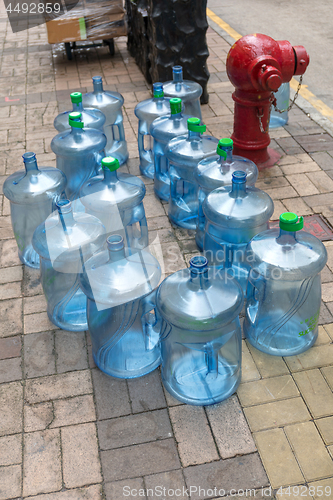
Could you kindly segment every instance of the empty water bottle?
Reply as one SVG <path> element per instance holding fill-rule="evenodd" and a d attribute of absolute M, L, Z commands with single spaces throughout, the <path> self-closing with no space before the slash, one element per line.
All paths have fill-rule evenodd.
<path fill-rule="evenodd" d="M 33 237 L 33 246 L 40 258 L 41 280 L 47 303 L 47 314 L 52 323 L 60 328 L 71 331 L 82 331 L 87 329 L 86 304 L 86 297 L 79 286 L 78 273 L 82 273 L 86 261 L 96 252 L 100 250 L 105 241 L 105 230 L 101 222 L 91 215 L 82 213 L 73 213 L 70 200 L 60 200 L 57 204 L 57 211 L 35 230 Z"/>
<path fill-rule="evenodd" d="M 100 110 L 92 108 L 83 108 L 82 101 L 82 94 L 79 92 L 74 92 L 70 94 L 73 109 L 70 111 L 66 111 L 61 113 L 55 118 L 54 122 L 54 126 L 59 133 L 66 130 L 70 130 L 71 126 L 69 124 L 69 114 L 72 112 L 81 112 L 81 118 L 84 124 L 85 128 L 93 128 L 101 130 L 103 133 L 103 129 L 105 122 L 105 116 Z"/>
<path fill-rule="evenodd" d="M 153 141 L 150 132 L 150 127 L 152 123 L 156 118 L 169 114 L 170 112 L 169 99 L 164 98 L 163 88 L 163 84 L 159 83 L 153 83 L 153 98 L 148 99 L 141 102 L 136 106 L 134 112 L 139 120 L 138 127 L 138 146 L 140 161 L 140 171 L 145 176 L 152 179 L 154 178 L 154 164 L 152 146 Z"/>
<path fill-rule="evenodd" d="M 203 204 L 203 210 L 206 220 L 204 239 L 204 253 L 211 265 L 227 268 L 240 284 L 245 293 L 248 275 L 250 268 L 246 258 L 246 247 L 248 242 L 257 234 L 267 229 L 270 218 L 274 210 L 273 202 L 269 195 L 255 187 L 246 185 L 246 173 L 242 171 L 237 171 L 232 174 L 232 185 L 216 189 L 207 196 Z"/>
<path fill-rule="evenodd" d="M 83 106 L 88 107 L 96 108 L 104 113 L 106 120 L 104 127 L 104 132 L 107 138 L 107 142 L 105 150 L 106 155 L 116 157 L 119 161 L 121 165 L 127 161 L 129 155 L 128 153 L 123 122 L 122 108 L 124 101 L 124 99 L 120 93 L 107 91 L 103 90 L 102 77 L 98 76 L 92 78 L 94 91 L 83 95 Z"/>
<path fill-rule="evenodd" d="M 196 229 L 198 214 L 198 187 L 194 177 L 194 171 L 200 161 L 208 157 L 213 155 L 216 151 L 218 139 L 207 135 L 202 135 L 206 130 L 206 126 L 201 124 L 198 118 L 188 118 L 188 135 L 177 137 L 171 140 L 165 150 L 166 156 L 169 162 L 170 188 L 169 217 L 172 222 L 187 229 Z"/>
<path fill-rule="evenodd" d="M 169 200 L 170 194 L 169 162 L 165 154 L 165 149 L 167 145 L 173 138 L 186 134 L 188 129 L 187 122 L 189 116 L 182 113 L 182 102 L 180 98 L 170 98 L 169 112 L 171 109 L 171 113 L 166 116 L 156 119 L 151 126 L 150 132 L 154 140 L 153 151 L 153 157 L 155 173 L 154 176 L 154 189 L 155 193 L 160 199 Z"/>
<path fill-rule="evenodd" d="M 320 272 L 327 262 L 327 253 L 324 245 L 315 236 L 301 230 L 303 226 L 303 218 L 298 219 L 297 215 L 293 213 L 283 213 L 280 217 L 280 228 L 266 231 L 259 234 L 252 239 L 248 246 L 248 258 L 251 268 L 247 290 L 246 307 L 246 315 L 244 325 L 244 332 L 249 342 L 258 349 L 266 353 L 279 356 L 288 356 L 300 354 L 312 346 L 318 337 L 318 323 L 321 301 L 321 281 Z"/>
<path fill-rule="evenodd" d="M 117 159 L 111 157 L 107 157 L 102 160 L 103 175 L 95 177 L 86 182 L 81 189 L 80 194 L 81 201 L 85 207 L 86 212 L 95 216 L 102 222 L 106 229 L 107 234 L 116 233 L 120 234 L 126 242 L 127 246 L 133 249 L 142 249 L 148 246 L 148 230 L 144 207 L 142 201 L 145 195 L 146 189 L 144 184 L 138 177 L 125 173 L 118 173 L 119 163 Z"/>
<path fill-rule="evenodd" d="M 98 174 L 102 158 L 105 156 L 104 150 L 106 143 L 106 137 L 101 131 L 94 129 L 84 129 L 84 124 L 81 120 L 81 113 L 76 112 L 69 114 L 69 124 L 72 130 L 61 132 L 52 139 L 51 146 L 52 151 L 56 154 L 56 164 L 57 168 L 64 172 L 67 178 L 66 195 L 69 200 L 74 203 L 73 207 L 74 211 L 84 211 L 84 208 L 80 202 L 79 197 L 80 189 L 85 181 Z"/>
<path fill-rule="evenodd" d="M 85 271 L 80 278 L 82 288 L 87 297 L 87 304 L 88 326 L 92 342 L 92 350 L 95 363 L 103 372 L 114 377 L 125 378 L 132 378 L 144 375 L 155 369 L 160 363 L 159 326 L 155 313 L 155 288 L 160 280 L 161 272 L 158 261 L 149 253 L 144 251 L 131 255 L 125 254 L 124 243 L 120 235 L 112 235 L 107 240 L 107 250 L 100 252 L 91 258 L 86 264 Z"/>
<path fill-rule="evenodd" d="M 36 155 L 32 152 L 23 153 L 23 158 L 25 170 L 21 170 L 9 176 L 6 180 L 3 187 L 3 193 L 10 202 L 11 220 L 14 234 L 18 248 L 18 254 L 22 263 L 33 268 L 39 268 L 39 257 L 32 247 L 32 240 L 33 234 L 37 226 L 43 222 L 55 209 L 55 204 L 60 198 L 65 196 L 66 177 L 62 172 L 55 168 L 51 167 L 44 167 L 38 168 L 36 159 Z"/>
<path fill-rule="evenodd" d="M 241 330 L 238 316 L 242 308 L 243 296 L 241 288 L 237 282 L 222 269 L 216 276 L 213 268 L 207 268 L 207 258 L 197 255 L 190 260 L 190 269 L 182 270 L 167 277 L 159 287 L 156 300 L 158 314 L 162 317 L 161 334 L 162 380 L 169 393 L 182 402 L 194 405 L 207 405 L 217 403 L 229 397 L 237 390 L 241 377 Z"/>
<path fill-rule="evenodd" d="M 276 104 L 277 108 L 283 112 L 281 113 L 275 110 L 274 106 L 271 107 L 270 119 L 269 124 L 269 128 L 272 129 L 282 126 L 286 125 L 288 122 L 288 111 L 287 109 L 289 105 L 290 97 L 290 86 L 289 82 L 285 83 L 282 83 L 280 87 L 276 93 L 275 92 Z"/>
<path fill-rule="evenodd" d="M 164 83 L 164 95 L 171 98 L 176 97 L 181 98 L 185 109 L 185 113 L 190 116 L 202 119 L 200 104 L 200 98 L 202 94 L 202 89 L 201 85 L 195 82 L 187 80 L 183 80 L 183 70 L 182 66 L 175 66 L 172 68 L 173 74 L 173 80 L 168 82 Z"/>
<path fill-rule="evenodd" d="M 213 190 L 219 187 L 232 184 L 232 174 L 236 171 L 244 171 L 247 175 L 246 182 L 248 186 L 254 186 L 258 176 L 258 170 L 255 164 L 250 160 L 243 157 L 232 154 L 233 148 L 233 140 L 226 138 L 219 141 L 216 151 L 217 155 L 212 156 L 201 161 L 196 168 L 194 174 L 195 179 L 199 187 L 198 192 L 198 216 L 195 240 L 201 251 L 203 249 L 203 245 L 205 222 L 205 217 L 202 209 L 202 205 L 207 195 Z"/>

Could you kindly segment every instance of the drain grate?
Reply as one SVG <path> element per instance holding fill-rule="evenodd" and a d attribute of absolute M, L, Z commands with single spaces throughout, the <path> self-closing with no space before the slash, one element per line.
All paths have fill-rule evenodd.
<path fill-rule="evenodd" d="M 304 216 L 304 230 L 310 233 L 315 236 L 322 241 L 327 241 L 333 239 L 333 234 L 332 230 L 328 224 L 324 220 L 322 216 L 318 214 L 314 215 Z M 279 221 L 270 221 L 269 225 L 271 229 L 279 227 Z"/>

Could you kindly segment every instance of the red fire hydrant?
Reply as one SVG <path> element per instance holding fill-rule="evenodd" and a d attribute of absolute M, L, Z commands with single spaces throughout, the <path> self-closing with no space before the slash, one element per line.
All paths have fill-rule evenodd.
<path fill-rule="evenodd" d="M 228 54 L 226 66 L 228 77 L 236 89 L 232 96 L 235 102 L 234 129 L 232 137 L 234 144 L 234 153 L 250 159 L 261 169 L 274 165 L 280 156 L 276 151 L 267 148 L 271 140 L 268 133 L 271 102 L 274 97 L 273 92 L 277 91 L 282 83 L 289 82 L 294 75 L 303 75 L 309 63 L 309 56 L 303 46 L 293 46 L 287 41 L 276 41 L 270 37 L 262 34 L 254 34 L 242 37 L 232 46 Z"/>

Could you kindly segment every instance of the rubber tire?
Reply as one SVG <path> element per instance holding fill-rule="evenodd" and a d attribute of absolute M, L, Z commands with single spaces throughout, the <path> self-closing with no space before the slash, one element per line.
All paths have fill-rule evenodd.
<path fill-rule="evenodd" d="M 114 40 L 112 39 L 110 39 L 105 42 L 107 43 L 109 47 L 109 51 L 111 56 L 114 56 L 115 52 Z"/>
<path fill-rule="evenodd" d="M 67 57 L 68 60 L 72 60 L 72 59 L 71 43 L 70 42 L 66 42 L 65 44 L 65 48 Z"/>

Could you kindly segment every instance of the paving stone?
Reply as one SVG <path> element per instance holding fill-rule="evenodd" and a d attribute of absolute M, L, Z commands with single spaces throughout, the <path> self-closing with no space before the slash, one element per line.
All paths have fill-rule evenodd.
<path fill-rule="evenodd" d="M 308 488 L 308 486 L 303 484 L 304 485 L 299 485 L 286 488 L 279 488 L 276 494 L 276 499 L 279 500 L 285 500 L 289 499 L 296 500 L 313 500 L 313 496 L 309 495 Z"/>
<path fill-rule="evenodd" d="M 21 281 L 23 277 L 23 269 L 21 265 L 20 266 L 8 267 L 7 267 L 0 269 L 0 284 L 7 283 Z"/>
<path fill-rule="evenodd" d="M 264 469 L 257 453 L 241 457 L 237 457 L 207 464 L 188 467 L 183 471 L 187 487 L 192 500 L 206 499 L 227 494 L 232 490 L 238 491 L 241 489 L 248 490 L 257 488 L 268 485 L 268 480 Z"/>
<path fill-rule="evenodd" d="M 326 152 L 320 152 L 316 153 L 313 153 L 310 155 L 317 164 L 324 170 L 332 170 L 333 168 L 333 159 L 331 155 Z"/>
<path fill-rule="evenodd" d="M 324 441 L 327 445 L 333 444 L 333 416 L 329 416 L 331 417 L 321 418 L 315 421 L 315 423 Z"/>
<path fill-rule="evenodd" d="M 333 475 L 333 462 L 327 451 L 313 422 L 304 422 L 299 424 L 285 427 L 285 431 L 306 480 L 309 481 L 327 477 Z M 315 450 L 315 461 L 311 452 L 309 454 L 309 450 Z"/>
<path fill-rule="evenodd" d="M 175 398 L 163 387 L 164 394 L 168 407 L 177 406 L 184 404 Z"/>
<path fill-rule="evenodd" d="M 36 269 L 29 268 L 25 265 L 23 273 L 24 274 L 23 285 L 23 292 L 25 297 L 39 295 L 43 295 L 43 289 L 40 280 L 40 271 Z"/>
<path fill-rule="evenodd" d="M 302 215 L 303 216 L 312 214 L 314 212 L 306 205 L 301 197 L 297 198 L 283 199 L 282 201 L 283 203 L 286 207 L 288 211 L 296 213 L 300 216 Z"/>
<path fill-rule="evenodd" d="M 37 379 L 27 380 L 25 388 L 25 398 L 27 402 L 31 404 L 57 399 L 63 399 L 69 397 L 91 393 L 92 391 L 91 375 L 89 370 L 83 370 L 65 374 L 53 375 L 46 377 L 42 377 Z"/>
<path fill-rule="evenodd" d="M 6 382 L 13 382 L 11 381 L 21 380 L 22 377 L 21 358 L 12 358 L 10 359 L 0 360 L 0 384 Z"/>
<path fill-rule="evenodd" d="M 320 194 L 309 196 L 304 196 L 303 201 L 311 207 L 313 207 L 321 205 L 325 206 L 326 205 L 331 205 L 332 203 L 332 194 L 330 193 L 326 193 L 324 194 Z"/>
<path fill-rule="evenodd" d="M 178 469 L 180 468 L 180 464 L 175 443 L 173 439 L 166 439 L 150 443 L 142 444 L 111 450 L 101 451 L 101 457 L 104 480 L 108 482 L 118 480 L 146 475 Z"/>
<path fill-rule="evenodd" d="M 39 493 L 46 493 L 56 491 L 62 488 L 61 460 L 60 445 L 60 437 L 58 428 L 50 430 L 40 431 L 24 434 L 24 450 L 23 473 L 23 496 L 35 495 Z"/>
<path fill-rule="evenodd" d="M 0 338 L 0 360 L 18 357 L 21 355 L 21 338 L 18 336 L 14 337 Z"/>
<path fill-rule="evenodd" d="M 292 175 L 288 175 L 287 178 L 290 183 L 298 193 L 300 196 L 304 196 L 317 194 L 320 192 L 315 185 L 314 185 L 306 174 L 296 174 Z"/>
<path fill-rule="evenodd" d="M 86 345 L 85 336 L 85 332 L 71 332 L 60 330 L 55 333 L 55 338 L 56 358 L 57 372 L 62 373 L 67 371 L 80 370 L 88 368 L 88 363 Z"/>
<path fill-rule="evenodd" d="M 245 341 L 243 339 L 242 344 L 242 365 L 241 369 L 242 373 L 241 382 L 242 383 L 254 380 L 257 380 L 261 378 L 253 359 L 247 346 Z"/>
<path fill-rule="evenodd" d="M 97 418 L 100 420 L 122 416 L 131 414 L 130 398 L 129 398 L 126 381 L 127 380 L 112 378 L 106 375 L 98 369 L 93 369 L 92 372 L 93 385 L 96 404 Z"/>
<path fill-rule="evenodd" d="M 22 474 L 21 469 L 21 465 L 13 465 L 8 467 L 0 467 L 0 500 L 8 500 L 8 498 L 15 498 L 21 496 L 21 476 Z"/>
<path fill-rule="evenodd" d="M 268 429 L 272 427 L 278 427 L 298 422 L 306 421 L 312 419 L 302 399 L 300 398 L 296 398 L 268 403 L 261 405 L 244 408 L 244 412 L 249 423 L 250 427 L 253 432 Z"/>
<path fill-rule="evenodd" d="M 285 360 L 289 368 L 293 372 L 330 365 L 332 363 L 333 351 L 333 345 L 321 345 L 323 346 L 313 347 L 307 351 L 297 356 L 286 357 Z"/>
<path fill-rule="evenodd" d="M 315 171 L 317 172 L 312 172 L 306 176 L 311 180 L 311 182 L 317 189 L 320 193 L 324 193 L 331 192 L 333 191 L 333 181 L 325 172 L 321 171 Z"/>
<path fill-rule="evenodd" d="M 162 216 L 148 218 L 147 222 L 148 224 L 148 230 L 150 231 L 154 231 L 164 229 L 169 229 L 172 227 L 170 222 L 167 216 L 166 215 L 162 215 Z"/>
<path fill-rule="evenodd" d="M 146 214 L 146 218 L 148 219 L 152 217 L 156 217 L 165 216 L 165 213 L 163 207 L 158 198 L 153 195 L 149 195 L 144 198 L 143 202 Z"/>
<path fill-rule="evenodd" d="M 22 299 L 11 299 L 9 300 L 5 300 L 1 302 L 0 313 L 0 337 L 7 337 L 12 336 L 23 333 L 22 312 Z"/>
<path fill-rule="evenodd" d="M 310 411 L 314 418 L 324 417 L 333 414 L 333 394 L 322 375 L 319 369 L 313 369 L 315 370 L 310 370 L 294 373 L 294 378 L 303 397 Z"/>
<path fill-rule="evenodd" d="M 281 165 L 282 172 L 286 175 L 293 175 L 305 173 L 309 172 L 320 171 L 320 169 L 316 163 L 314 162 L 308 161 L 310 162 L 300 163 L 296 163 L 288 165 L 282 166 Z"/>
<path fill-rule="evenodd" d="M 96 415 L 94 403 L 92 395 L 87 395 L 83 396 L 79 396 L 67 399 L 54 401 L 53 405 L 54 409 L 54 418 L 49 427 L 53 428 L 76 424 L 84 423 L 94 421 L 96 420 Z"/>
<path fill-rule="evenodd" d="M 23 392 L 23 388 L 21 382 L 13 382 L 0 385 L 0 436 L 22 432 Z"/>
<path fill-rule="evenodd" d="M 11 240 L 7 240 L 3 241 L 1 248 L 0 259 L 0 267 L 4 267 L 17 266 L 21 264 L 20 260 L 19 260 L 17 247 L 15 239 L 9 239 Z"/>
<path fill-rule="evenodd" d="M 148 375 L 135 379 L 129 379 L 128 384 L 129 392 L 133 413 L 139 413 L 145 411 L 153 410 L 167 407 L 162 386 L 159 370 L 155 370 Z"/>
<path fill-rule="evenodd" d="M 42 376 L 51 375 L 56 373 L 55 364 L 54 341 L 54 336 L 52 332 L 41 332 L 39 333 L 32 333 L 24 337 L 24 373 L 26 378 L 32 378 Z"/>
<path fill-rule="evenodd" d="M 46 311 L 47 307 L 47 303 L 44 295 L 38 295 L 30 297 L 25 297 L 23 301 L 23 304 L 24 314 L 30 314 L 42 312 Z"/>
<path fill-rule="evenodd" d="M 155 500 L 162 497 L 162 495 L 169 500 L 184 500 L 189 497 L 185 494 L 184 495 L 184 490 L 186 490 L 186 486 L 181 470 L 177 470 L 173 471 L 165 472 L 158 474 L 151 475 L 149 476 L 145 476 L 146 493 L 148 500 Z"/>
<path fill-rule="evenodd" d="M 333 311 L 331 307 L 330 309 L 330 303 L 324 304 L 326 303 L 322 302 L 321 305 L 319 318 L 318 323 L 320 325 L 324 324 L 329 323 L 333 320 Z"/>
<path fill-rule="evenodd" d="M 49 319 L 46 312 L 37 313 L 24 316 L 24 333 L 27 334 L 45 331 L 55 330 L 55 326 Z"/>
<path fill-rule="evenodd" d="M 172 430 L 167 410 L 163 409 L 130 416 L 114 418 L 109 420 L 103 420 L 97 424 L 100 449 L 105 450 L 117 448 L 153 441 L 169 438 L 173 436 Z"/>
<path fill-rule="evenodd" d="M 63 471 L 64 483 L 67 488 L 72 488 L 101 482 L 102 478 L 100 470 L 100 465 L 98 453 L 98 445 L 97 440 L 96 427 L 94 423 L 87 423 L 85 424 L 61 428 L 61 437 L 63 461 Z"/>
<path fill-rule="evenodd" d="M 118 500 L 124 497 L 130 500 L 135 500 L 139 497 L 140 499 L 140 492 L 143 492 L 143 496 L 141 493 L 141 498 L 148 498 L 144 496 L 145 486 L 142 478 L 135 478 L 133 479 L 127 479 L 125 480 L 106 483 L 104 487 L 106 498 L 106 500 Z"/>
<path fill-rule="evenodd" d="M 241 402 L 242 406 L 248 406 L 286 399 L 293 397 L 299 396 L 299 392 L 291 376 L 289 375 L 282 375 L 284 376 L 275 377 L 247 383 L 240 385 L 237 391 L 238 396 Z"/>
<path fill-rule="evenodd" d="M 323 345 L 332 343 L 331 342 L 331 338 L 330 337 L 322 325 L 320 325 L 318 329 L 318 337 L 314 345 L 315 346 Z"/>
<path fill-rule="evenodd" d="M 0 437 L 0 466 L 3 466 L 19 464 L 22 462 L 22 434 L 15 434 L 17 435 L 6 436 Z"/>
<path fill-rule="evenodd" d="M 329 367 L 322 368 L 321 371 L 329 385 L 333 392 L 333 366 L 329 366 Z"/>
<path fill-rule="evenodd" d="M 314 498 L 315 500 L 319 500 L 323 498 L 328 498 L 332 495 L 333 487 L 333 479 L 332 477 L 328 479 L 321 479 L 320 481 L 312 482 L 308 484 L 309 492 L 312 491 L 314 494 Z M 323 495 L 324 492 L 324 497 Z"/>
<path fill-rule="evenodd" d="M 169 408 L 170 417 L 173 427 L 176 440 L 178 444 L 178 450 L 183 467 L 210 462 L 219 458 L 207 419 L 206 415 L 203 408 L 198 406 L 183 405 Z"/>
<path fill-rule="evenodd" d="M 279 357 L 271 356 L 262 352 L 251 346 L 247 341 L 247 345 L 249 349 L 257 367 L 260 373 L 263 378 L 270 377 L 274 377 L 280 375 L 289 374 L 289 371 L 283 359 Z"/>
<path fill-rule="evenodd" d="M 297 136 L 297 142 L 304 148 L 306 152 L 311 153 L 320 152 L 329 150 L 333 150 L 333 140 L 330 135 L 325 133 L 320 133 L 322 134 L 317 134 L 301 136 Z"/>
<path fill-rule="evenodd" d="M 41 403 L 33 405 L 24 405 L 24 432 L 31 432 L 41 430 L 45 430 L 51 423 L 54 418 L 53 407 L 52 402 L 45 403 Z"/>
<path fill-rule="evenodd" d="M 259 432 L 254 434 L 254 438 L 258 448 L 263 463 L 271 484 L 273 488 L 278 488 L 281 486 L 290 486 L 304 482 L 304 478 L 286 437 L 282 429 L 273 429 L 267 431 Z"/>
<path fill-rule="evenodd" d="M 186 266 L 183 256 L 177 243 L 166 243 L 161 245 L 163 256 L 164 272 L 167 274 L 177 272 L 177 271 L 185 268 Z"/>
<path fill-rule="evenodd" d="M 92 485 L 92 486 L 64 491 L 63 491 L 30 497 L 29 496 L 29 500 L 101 500 L 102 496 L 102 489 L 101 485 Z"/>
<path fill-rule="evenodd" d="M 328 324 L 322 326 L 324 327 L 324 328 L 332 340 L 333 340 L 333 323 Z"/>
<path fill-rule="evenodd" d="M 231 458 L 237 455 L 244 455 L 257 451 L 247 423 L 240 405 L 236 396 L 234 396 L 219 404 L 206 407 L 206 411 L 216 444 L 222 459 Z"/>

